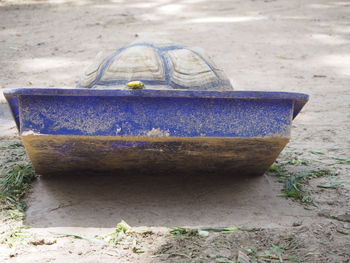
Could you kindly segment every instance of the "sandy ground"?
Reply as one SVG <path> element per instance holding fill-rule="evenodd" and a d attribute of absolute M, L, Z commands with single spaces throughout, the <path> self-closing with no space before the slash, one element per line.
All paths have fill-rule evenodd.
<path fill-rule="evenodd" d="M 113 50 L 143 37 L 166 38 L 185 45 L 203 47 L 225 71 L 233 83 L 236 90 L 248 90 L 291 91 L 308 93 L 312 97 L 293 125 L 292 140 L 284 152 L 296 154 L 317 166 L 329 168 L 338 175 L 337 181 L 349 181 L 349 164 L 333 164 L 334 157 L 350 159 L 350 1 L 313 0 L 295 1 L 282 0 L 216 1 L 203 0 L 97 1 L 80 0 L 74 1 L 0 1 L 0 56 L 1 88 L 36 87 L 73 87 L 84 69 L 100 50 Z M 25 223 L 32 228 L 28 231 L 35 237 L 48 239 L 37 246 L 21 246 L 16 249 L 0 245 L 0 256 L 7 262 L 106 262 L 191 261 L 186 258 L 150 257 L 171 243 L 170 251 L 178 248 L 178 240 L 168 241 L 163 234 L 165 227 L 182 226 L 254 226 L 269 229 L 259 234 L 242 234 L 235 244 L 244 245 L 253 240 L 259 240 L 266 246 L 276 242 L 271 237 L 294 235 L 298 237 L 298 244 L 305 249 L 298 251 L 298 255 L 310 253 L 317 255 L 302 262 L 350 262 L 350 256 L 345 247 L 350 247 L 350 238 L 335 231 L 335 227 L 350 228 L 349 223 L 326 219 L 318 214 L 324 210 L 336 215 L 350 214 L 350 197 L 349 184 L 334 190 L 318 189 L 317 184 L 330 178 L 311 181 L 309 189 L 319 206 L 307 211 L 302 205 L 277 196 L 282 187 L 273 176 L 267 174 L 256 178 L 183 178 L 151 177 L 141 178 L 136 175 L 130 178 L 102 177 L 87 178 L 64 176 L 58 178 L 42 177 L 34 183 L 27 200 L 28 206 Z M 122 218 L 135 227 L 153 227 L 156 235 L 141 242 L 149 251 L 144 254 L 133 253 L 129 248 L 124 249 L 80 239 L 58 238 L 51 233 L 70 233 L 92 237 L 97 234 L 108 234 Z M 16 139 L 16 130 L 5 105 L 0 104 L 0 133 L 3 143 Z M 224 240 L 214 236 L 211 240 L 201 241 L 206 249 L 203 253 L 211 255 L 209 244 Z M 303 226 L 290 229 L 293 223 L 303 221 Z M 323 151 L 324 155 L 311 154 L 310 150 Z M 200 262 L 216 262 L 209 256 Z M 181 244 L 186 248 L 186 239 Z"/>

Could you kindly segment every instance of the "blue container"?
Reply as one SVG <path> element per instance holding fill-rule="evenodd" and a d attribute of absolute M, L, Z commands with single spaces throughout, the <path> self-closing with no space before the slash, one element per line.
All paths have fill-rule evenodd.
<path fill-rule="evenodd" d="M 37 173 L 42 174 L 81 173 L 113 173 L 126 171 L 147 172 L 225 173 L 230 174 L 261 175 L 266 171 L 289 141 L 292 121 L 308 100 L 308 95 L 299 93 L 238 91 L 147 90 L 89 89 L 78 88 L 70 89 L 44 89 L 27 88 L 5 90 L 4 94 L 10 106 L 24 145 Z"/>

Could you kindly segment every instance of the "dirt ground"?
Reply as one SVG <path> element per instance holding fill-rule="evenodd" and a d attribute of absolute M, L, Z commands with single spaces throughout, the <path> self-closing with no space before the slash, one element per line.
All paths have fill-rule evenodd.
<path fill-rule="evenodd" d="M 73 87 L 84 70 L 100 50 L 113 50 L 141 38 L 165 38 L 177 43 L 204 48 L 224 70 L 237 90 L 291 91 L 308 93 L 311 99 L 293 123 L 292 138 L 276 165 L 283 165 L 283 174 L 292 174 L 323 169 L 328 171 L 326 175 L 312 177 L 303 185 L 311 202 L 297 201 L 278 196 L 283 188 L 280 177 L 273 170 L 260 177 L 246 178 L 236 177 L 170 178 L 165 176 L 120 178 L 116 176 L 82 177 L 63 175 L 59 178 L 41 177 L 35 181 L 26 197 L 27 207 L 24 222 L 2 211 L 0 221 L 0 262 L 235 262 L 238 254 L 250 257 L 250 261 L 237 260 L 243 262 L 350 262 L 350 184 L 343 183 L 331 188 L 319 187 L 329 184 L 350 181 L 350 90 L 350 1 L 322 0 L 231 0 L 221 1 L 199 0 L 159 0 L 139 1 L 129 0 L 91 1 L 87 0 L 7 1 L 0 0 L 0 88 L 39 87 Z M 27 162 L 23 148 L 19 144 L 17 133 L 3 97 L 0 97 L 0 163 L 2 167 L 17 163 Z M 121 242 L 111 242 L 101 237 L 113 232 L 122 219 L 132 226 Z M 240 227 L 239 231 L 227 233 L 209 231 L 209 236 L 195 230 L 207 227 L 234 227 Z M 175 235 L 168 232 L 171 227 L 192 228 Z"/>

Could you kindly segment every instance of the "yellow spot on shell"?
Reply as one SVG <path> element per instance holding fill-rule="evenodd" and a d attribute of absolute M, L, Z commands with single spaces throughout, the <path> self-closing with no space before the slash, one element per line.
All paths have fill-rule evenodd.
<path fill-rule="evenodd" d="M 129 88 L 136 89 L 141 89 L 145 88 L 145 85 L 140 81 L 130 81 L 132 82 L 128 82 L 127 85 Z"/>

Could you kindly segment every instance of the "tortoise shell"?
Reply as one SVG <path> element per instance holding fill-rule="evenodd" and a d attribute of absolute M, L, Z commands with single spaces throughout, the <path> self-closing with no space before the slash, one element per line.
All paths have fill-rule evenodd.
<path fill-rule="evenodd" d="M 132 81 L 141 81 L 146 89 L 169 89 L 202 90 L 232 91 L 233 87 L 223 71 L 218 68 L 204 53 L 196 49 L 168 43 L 163 43 L 159 44 L 140 42 L 142 43 L 134 43 L 118 50 L 112 54 L 106 57 L 101 54 L 98 55 L 94 62 L 84 73 L 78 84 L 78 88 L 104 88 L 108 87 L 115 88 L 127 88 L 127 84 Z"/>

